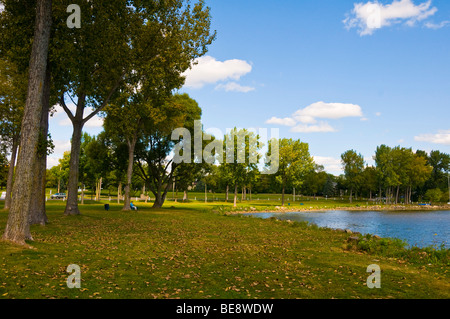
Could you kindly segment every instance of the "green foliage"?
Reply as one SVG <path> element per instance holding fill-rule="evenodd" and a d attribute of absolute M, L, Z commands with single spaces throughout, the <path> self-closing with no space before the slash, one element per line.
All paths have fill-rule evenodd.
<path fill-rule="evenodd" d="M 403 252 L 407 246 L 406 242 L 399 239 L 393 238 L 385 238 L 377 239 L 369 234 L 358 241 L 357 245 L 357 249 L 368 252 L 374 254 L 380 254 L 386 256 L 395 256 L 399 254 L 399 252 Z"/>
<path fill-rule="evenodd" d="M 438 188 L 434 189 L 429 189 L 425 194 L 425 199 L 428 200 L 433 203 L 437 203 L 443 200 L 445 195 L 446 198 L 446 193 L 443 192 Z"/>

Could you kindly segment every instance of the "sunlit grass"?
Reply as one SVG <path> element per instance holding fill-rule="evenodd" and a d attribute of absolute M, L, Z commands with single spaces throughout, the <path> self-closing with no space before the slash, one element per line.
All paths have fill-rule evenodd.
<path fill-rule="evenodd" d="M 415 258 L 393 253 L 388 255 L 375 251 L 368 253 L 347 243 L 349 235 L 328 229 L 322 229 L 302 223 L 292 223 L 239 216 L 231 216 L 211 211 L 218 204 L 197 202 L 185 203 L 168 202 L 164 209 L 153 210 L 150 203 L 138 203 L 139 212 L 121 212 L 121 205 L 111 202 L 111 210 L 107 213 L 103 208 L 103 203 L 91 203 L 81 206 L 82 216 L 63 217 L 64 205 L 63 201 L 48 201 L 48 214 L 51 223 L 44 227 L 33 225 L 32 232 L 35 241 L 30 243 L 35 249 L 25 249 L 0 241 L 0 298 L 299 298 L 450 298 L 448 263 L 444 260 L 429 261 L 417 252 Z M 374 263 L 380 265 L 382 272 L 382 289 L 372 289 L 366 287 L 366 267 Z M 81 267 L 82 289 L 68 289 L 66 267 L 74 263 Z M 8 213 L 0 211 L 0 230 L 4 229 Z"/>

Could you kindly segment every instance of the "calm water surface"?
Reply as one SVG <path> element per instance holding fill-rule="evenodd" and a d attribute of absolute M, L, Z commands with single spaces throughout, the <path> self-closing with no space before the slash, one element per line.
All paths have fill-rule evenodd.
<path fill-rule="evenodd" d="M 450 248 L 450 211 L 442 211 L 382 212 L 370 211 L 366 212 L 350 211 L 325 211 L 323 212 L 300 212 L 278 213 L 250 213 L 245 215 L 251 215 L 256 217 L 265 218 L 275 217 L 281 220 L 306 221 L 317 225 L 320 227 L 326 227 L 336 229 L 348 229 L 359 232 L 362 234 L 371 234 L 383 237 L 399 238 L 404 240 L 411 246 L 425 247 L 428 246 L 440 246 L 444 244 L 446 248 Z"/>

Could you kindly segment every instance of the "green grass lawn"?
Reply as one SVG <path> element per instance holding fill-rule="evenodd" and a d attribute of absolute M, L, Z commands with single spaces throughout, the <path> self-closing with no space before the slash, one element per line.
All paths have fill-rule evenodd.
<path fill-rule="evenodd" d="M 404 252 L 375 250 L 369 254 L 347 244 L 348 234 L 309 225 L 223 214 L 214 209 L 215 203 L 193 203 L 185 204 L 168 202 L 165 209 L 152 210 L 150 204 L 139 203 L 139 212 L 120 212 L 121 206 L 112 203 L 110 212 L 103 211 L 103 203 L 89 203 L 81 207 L 82 216 L 63 217 L 64 203 L 60 201 L 48 201 L 48 214 L 50 222 L 47 226 L 32 226 L 32 234 L 35 241 L 30 243 L 33 249 L 26 249 L 0 241 L 0 298 L 213 298 L 249 299 L 285 298 L 450 298 L 450 289 L 448 253 L 438 259 L 423 257 L 422 252 Z M 81 266 L 82 289 L 69 289 L 66 284 L 69 274 L 65 271 L 70 263 Z M 368 289 L 366 267 L 377 263 L 381 268 L 381 289 Z M 0 233 L 6 225 L 7 212 L 0 210 Z"/>

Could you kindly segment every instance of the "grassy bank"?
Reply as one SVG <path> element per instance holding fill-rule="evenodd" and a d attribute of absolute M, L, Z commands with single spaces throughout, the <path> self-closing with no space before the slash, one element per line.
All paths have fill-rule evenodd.
<path fill-rule="evenodd" d="M 448 267 L 448 252 L 434 254 L 430 251 L 404 251 L 393 242 L 368 238 L 363 246 L 347 241 L 350 235 L 305 224 L 265 220 L 221 213 L 213 203 L 168 203 L 165 209 L 154 210 L 141 202 L 139 212 L 126 213 L 120 211 L 121 206 L 112 203 L 110 212 L 103 211 L 103 203 L 90 203 L 82 207 L 83 216 L 69 217 L 62 216 L 64 202 L 48 202 L 49 225 L 45 227 L 36 226 L 32 228 L 34 249 L 25 249 L 0 241 L 0 298 L 250 298 L 450 298 L 450 289 Z M 82 289 L 68 289 L 66 267 L 74 263 L 81 267 Z M 369 289 L 366 285 L 367 276 L 366 267 L 377 263 L 381 268 L 381 289 Z M 4 229 L 7 217 L 6 211 L 0 211 L 0 230 Z"/>

